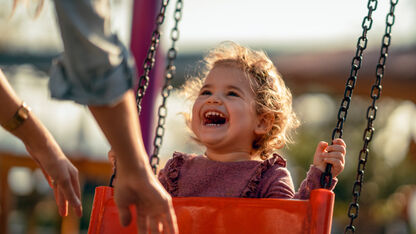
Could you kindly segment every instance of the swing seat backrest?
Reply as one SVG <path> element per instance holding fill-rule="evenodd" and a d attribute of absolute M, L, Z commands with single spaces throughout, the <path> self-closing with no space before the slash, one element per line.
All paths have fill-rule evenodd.
<path fill-rule="evenodd" d="M 335 197 L 333 192 L 323 189 L 312 190 L 312 192 L 309 200 L 264 199 L 237 198 L 195 197 L 173 198 L 173 203 L 177 217 L 180 234 L 250 234 L 254 233 L 259 234 L 271 234 L 275 233 L 296 234 L 329 234 L 331 229 L 333 206 Z M 134 214 L 134 219 L 128 227 L 122 227 L 119 220 L 117 208 L 113 199 L 113 189 L 109 187 L 97 187 L 95 195 L 88 234 L 138 233 Z"/>

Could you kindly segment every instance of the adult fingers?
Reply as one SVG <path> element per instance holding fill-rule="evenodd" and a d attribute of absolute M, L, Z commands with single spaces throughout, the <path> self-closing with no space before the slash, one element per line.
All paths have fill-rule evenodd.
<path fill-rule="evenodd" d="M 68 214 L 68 201 L 66 200 L 64 195 L 61 189 L 59 188 L 62 187 L 58 185 L 54 185 L 54 193 L 57 205 L 58 205 L 58 209 L 60 216 L 67 216 Z"/>
<path fill-rule="evenodd" d="M 79 198 L 80 196 L 79 188 L 79 184 L 74 185 L 74 182 L 72 178 L 67 178 L 60 182 L 59 181 L 60 188 L 60 192 L 62 192 L 62 194 L 72 207 L 74 207 L 78 216 L 82 215 L 81 210 L 81 203 Z M 75 191 L 78 190 L 77 192 Z"/>
<path fill-rule="evenodd" d="M 158 234 L 162 233 L 162 228 L 161 224 L 162 224 L 159 220 L 157 216 L 155 217 L 148 217 L 149 222 L 149 226 L 150 232 L 152 234 Z"/>
<path fill-rule="evenodd" d="M 71 182 L 73 186 L 75 192 L 76 198 L 75 196 L 76 202 L 74 206 L 76 214 L 80 217 L 82 216 L 82 209 L 81 198 L 81 194 L 79 180 L 78 172 L 77 169 L 71 177 Z"/>
<path fill-rule="evenodd" d="M 138 233 L 148 233 L 147 231 L 148 223 L 147 216 L 142 214 L 136 209 L 137 213 L 137 217 L 136 224 L 137 222 Z"/>
<path fill-rule="evenodd" d="M 166 234 L 175 234 L 179 233 L 177 223 L 176 216 L 173 208 L 171 206 L 169 213 L 167 213 L 165 217 L 162 221 L 163 225 L 163 230 L 165 233 Z"/>

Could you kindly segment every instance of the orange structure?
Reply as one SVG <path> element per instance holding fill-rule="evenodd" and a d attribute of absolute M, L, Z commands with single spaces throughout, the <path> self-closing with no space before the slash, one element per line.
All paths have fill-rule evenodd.
<path fill-rule="evenodd" d="M 0 233 L 4 234 L 8 233 L 8 218 L 13 207 L 12 196 L 8 182 L 8 175 L 10 170 L 14 167 L 24 167 L 33 170 L 39 167 L 34 160 L 27 155 L 17 155 L 9 153 L 0 152 Z M 112 170 L 111 165 L 108 161 L 96 161 L 87 159 L 87 157 L 83 155 L 73 155 L 71 162 L 79 169 L 81 181 L 85 179 L 91 179 L 95 180 L 106 181 L 111 173 Z M 70 216 L 62 217 L 60 233 L 63 234 L 74 234 L 79 233 L 79 218 L 70 212 Z M 28 230 L 29 234 L 31 231 L 30 226 Z M 72 209 L 68 210 L 72 212 Z"/>
<path fill-rule="evenodd" d="M 178 221 L 180 234 L 190 234 L 194 233 L 205 234 L 249 234 L 253 233 L 262 234 L 284 233 L 289 234 L 329 234 L 331 230 L 332 216 L 335 196 L 333 192 L 325 189 L 317 189 L 312 191 L 311 195 L 309 200 L 264 199 L 240 198 L 189 197 L 173 198 L 173 202 Z M 88 234 L 94 234 L 127 233 L 137 233 L 136 216 L 128 227 L 122 227 L 119 221 L 117 208 L 113 199 L 113 188 L 101 186 L 96 188 L 95 195 Z"/>

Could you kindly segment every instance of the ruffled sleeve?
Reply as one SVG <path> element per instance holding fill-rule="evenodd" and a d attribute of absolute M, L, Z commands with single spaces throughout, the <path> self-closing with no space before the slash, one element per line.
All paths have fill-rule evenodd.
<path fill-rule="evenodd" d="M 310 192 L 314 189 L 322 188 L 321 187 L 320 183 L 320 179 L 322 172 L 318 168 L 312 165 L 311 165 L 306 177 L 302 182 L 297 193 L 295 194 L 294 198 L 297 199 L 309 199 L 310 195 Z M 333 178 L 332 180 L 331 187 L 328 189 L 332 190 L 334 189 L 336 185 L 338 180 L 337 178 Z"/>
<path fill-rule="evenodd" d="M 173 197 L 177 196 L 178 192 L 178 182 L 180 174 L 181 167 L 183 166 L 185 159 L 185 155 L 181 153 L 177 152 L 175 152 L 172 159 L 168 160 L 164 168 L 160 171 L 158 176 L 159 180 L 164 187 L 169 193 Z"/>

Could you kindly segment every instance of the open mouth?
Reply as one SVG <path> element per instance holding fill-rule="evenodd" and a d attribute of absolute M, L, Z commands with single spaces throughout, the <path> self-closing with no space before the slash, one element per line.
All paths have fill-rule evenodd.
<path fill-rule="evenodd" d="M 215 111 L 209 111 L 204 114 L 204 125 L 207 126 L 220 126 L 226 123 L 226 118 L 222 113 Z"/>

